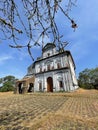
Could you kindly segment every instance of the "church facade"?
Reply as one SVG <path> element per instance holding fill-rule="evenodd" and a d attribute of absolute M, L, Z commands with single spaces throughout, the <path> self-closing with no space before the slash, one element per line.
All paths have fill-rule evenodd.
<path fill-rule="evenodd" d="M 28 85 L 24 86 L 26 87 L 26 90 L 27 92 L 29 88 L 30 90 L 30 84 L 32 84 L 31 89 L 32 87 L 33 92 L 54 92 L 67 91 L 67 92 L 76 90 L 78 87 L 78 85 L 75 72 L 75 64 L 71 54 L 70 51 L 62 51 L 60 52 L 56 50 L 56 48 L 55 44 L 49 43 L 47 44 L 46 44 L 42 50 L 42 56 L 38 58 L 37 59 L 35 62 L 28 67 L 28 71 L 26 76 L 24 78 L 30 78 L 34 77 L 34 79 L 32 83 L 30 83 L 28 81 Z M 19 83 L 23 81 L 19 81 L 20 82 Z M 31 80 L 29 81 L 31 82 Z M 17 81 L 17 85 L 18 83 Z M 18 86 L 17 87 L 18 89 Z"/>

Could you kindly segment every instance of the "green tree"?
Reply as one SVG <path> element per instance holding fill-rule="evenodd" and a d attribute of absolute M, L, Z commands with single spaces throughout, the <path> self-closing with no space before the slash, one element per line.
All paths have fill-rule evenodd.
<path fill-rule="evenodd" d="M 4 79 L 2 80 L 6 81 L 4 82 L 9 81 L 13 84 L 15 83 L 16 79 L 14 76 L 9 75 L 9 76 L 4 77 Z"/>
<path fill-rule="evenodd" d="M 0 78 L 0 85 L 2 82 L 2 78 Z"/>
<path fill-rule="evenodd" d="M 14 89 L 15 83 L 17 79 L 13 76 L 9 75 L 10 76 L 6 76 L 2 78 L 0 78 L 0 84 L 2 84 L 1 88 L 0 86 L 0 91 L 2 92 L 13 91 Z"/>
<path fill-rule="evenodd" d="M 89 84 L 89 80 L 90 82 L 89 76 L 90 70 L 88 69 L 87 69 L 83 70 L 83 71 L 79 73 L 79 78 L 78 83 L 79 81 L 79 86 L 83 88 L 89 88 L 90 87 Z"/>
<path fill-rule="evenodd" d="M 4 83 L 3 86 L 0 91 L 2 92 L 13 91 L 14 90 L 14 86 L 13 86 L 11 81 L 8 81 Z"/>
<path fill-rule="evenodd" d="M 78 82 L 80 87 L 87 89 L 96 88 L 95 86 L 98 85 L 98 67 L 97 67 L 93 69 L 86 69 L 79 73 L 79 75 Z"/>

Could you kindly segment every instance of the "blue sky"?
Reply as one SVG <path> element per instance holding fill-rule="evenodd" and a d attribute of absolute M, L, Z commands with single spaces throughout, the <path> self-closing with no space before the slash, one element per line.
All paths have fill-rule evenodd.
<path fill-rule="evenodd" d="M 87 0 L 85 1 L 81 0 L 77 0 L 76 7 L 73 7 L 71 12 L 70 13 L 71 17 L 75 20 L 78 25 L 78 27 L 74 33 L 73 29 L 69 26 L 72 26 L 65 20 L 67 19 L 62 16 L 64 15 L 59 14 L 56 18 L 58 22 L 61 33 L 65 34 L 64 35 L 64 39 L 69 42 L 69 44 L 66 48 L 66 50 L 70 50 L 71 52 L 76 65 L 76 73 L 78 77 L 79 72 L 80 72 L 86 68 L 93 68 L 98 67 L 98 0 Z M 29 57 L 27 52 L 25 49 L 20 51 L 16 49 L 9 48 L 8 44 L 9 44 L 7 40 L 2 42 L 0 39 L 0 78 L 9 75 L 13 75 L 17 77 L 18 78 L 22 78 L 27 72 L 27 68 L 32 62 L 31 58 Z M 39 48 L 34 48 L 32 49 L 33 55 L 35 59 L 41 55 L 40 48 L 38 47 Z M 24 42 L 27 40 L 23 37 L 22 40 Z"/>

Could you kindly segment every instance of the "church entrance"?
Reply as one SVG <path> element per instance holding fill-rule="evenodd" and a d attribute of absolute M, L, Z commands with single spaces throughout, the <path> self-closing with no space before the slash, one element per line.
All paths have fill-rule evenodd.
<path fill-rule="evenodd" d="M 29 83 L 29 87 L 28 92 L 33 92 L 34 90 L 34 84 L 33 83 Z"/>
<path fill-rule="evenodd" d="M 19 82 L 18 89 L 19 94 L 22 94 L 23 89 L 22 91 L 23 86 L 22 85 L 24 84 L 20 83 Z"/>
<path fill-rule="evenodd" d="M 53 92 L 53 81 L 52 77 L 48 77 L 47 80 L 47 92 Z"/>

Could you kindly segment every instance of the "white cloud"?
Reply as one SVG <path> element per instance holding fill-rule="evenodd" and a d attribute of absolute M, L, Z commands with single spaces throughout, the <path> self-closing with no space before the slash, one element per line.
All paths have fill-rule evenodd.
<path fill-rule="evenodd" d="M 14 58 L 10 55 L 3 55 L 1 56 L 0 57 L 0 64 L 2 64 L 7 61 L 11 59 L 12 59 Z"/>

